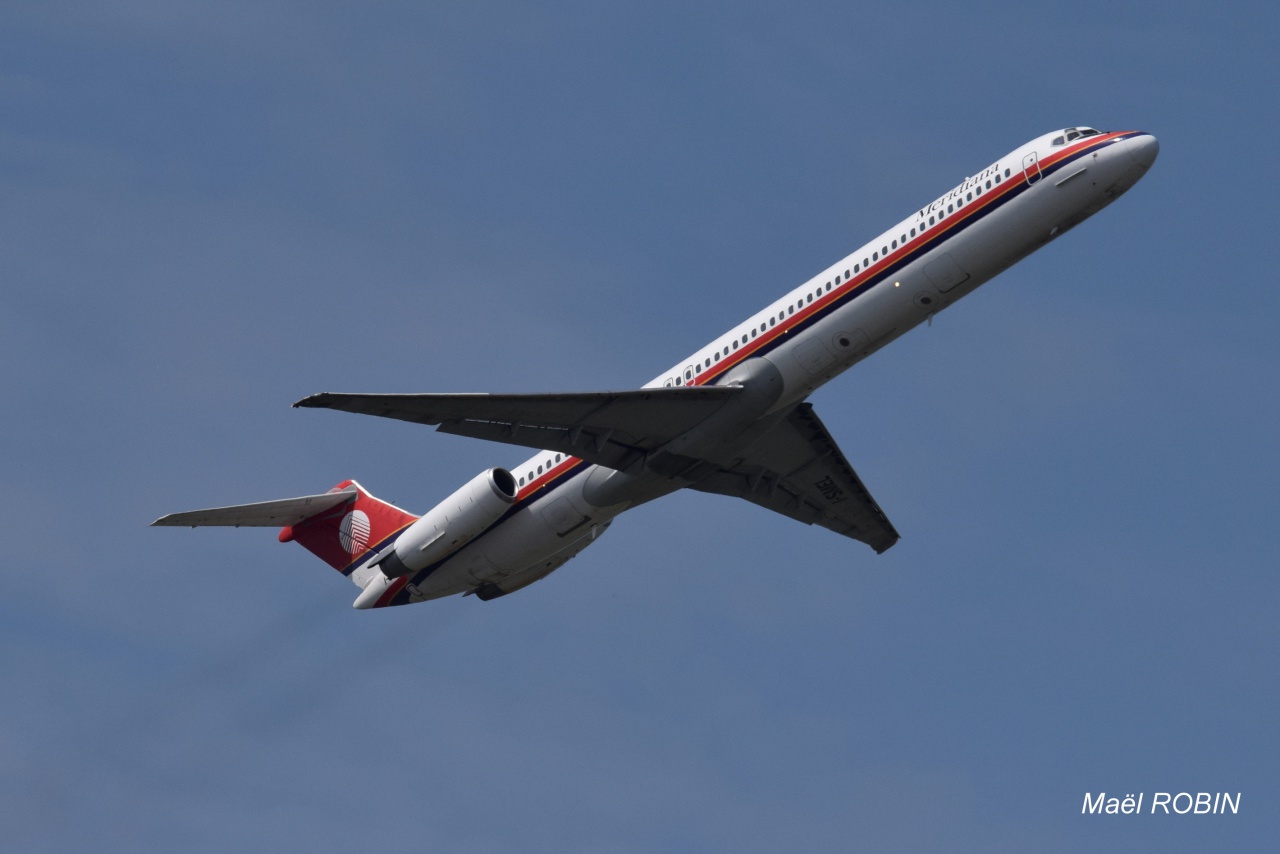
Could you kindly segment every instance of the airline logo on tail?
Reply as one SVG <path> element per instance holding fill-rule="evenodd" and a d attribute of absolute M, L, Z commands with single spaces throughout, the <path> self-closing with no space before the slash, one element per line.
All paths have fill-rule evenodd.
<path fill-rule="evenodd" d="M 348 501 L 280 530 L 280 542 L 296 541 L 335 569 L 349 575 L 370 552 L 384 548 L 409 525 L 419 518 L 373 496 L 352 479 L 336 485 L 329 493 L 335 493 L 351 488 L 355 490 Z"/>
<path fill-rule="evenodd" d="M 353 556 L 364 552 L 367 548 L 371 530 L 369 516 L 361 510 L 353 510 L 344 516 L 339 527 L 339 538 L 344 549 Z"/>

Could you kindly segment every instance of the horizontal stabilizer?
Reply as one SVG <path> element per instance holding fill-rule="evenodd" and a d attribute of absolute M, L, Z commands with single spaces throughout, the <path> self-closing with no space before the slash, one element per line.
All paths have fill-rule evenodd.
<path fill-rule="evenodd" d="M 203 526 L 228 526 L 279 527 L 295 525 L 317 514 L 357 498 L 358 494 L 356 487 L 350 486 L 339 491 L 316 495 L 170 514 L 157 519 L 152 526 L 198 527 Z"/>

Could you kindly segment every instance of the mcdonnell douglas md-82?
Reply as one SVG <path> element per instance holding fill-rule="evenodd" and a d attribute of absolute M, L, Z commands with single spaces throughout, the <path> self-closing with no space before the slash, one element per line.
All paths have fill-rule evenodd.
<path fill-rule="evenodd" d="M 885 552 L 900 538 L 806 399 L 815 389 L 1112 202 L 1140 179 L 1157 159 L 1158 141 L 1148 133 L 1073 127 L 1040 136 L 1006 155 L 635 390 L 560 394 L 315 394 L 294 406 L 333 409 L 432 425 L 444 432 L 541 450 L 515 469 L 492 468 L 478 475 L 420 518 L 372 496 L 355 481 L 343 481 L 325 494 L 167 515 L 152 524 L 171 526 L 281 526 L 280 542 L 296 541 L 358 585 L 355 609 L 379 608 L 468 593 L 487 601 L 541 580 L 596 540 L 622 511 L 684 488 L 736 496 L 804 523 L 819 525 Z"/>

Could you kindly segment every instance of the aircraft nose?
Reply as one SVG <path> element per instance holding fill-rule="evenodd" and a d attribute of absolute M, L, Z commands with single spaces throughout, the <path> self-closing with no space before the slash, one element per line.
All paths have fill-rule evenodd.
<path fill-rule="evenodd" d="M 1149 169 L 1154 163 L 1159 152 L 1159 142 L 1153 135 L 1144 133 L 1133 137 L 1125 141 L 1125 149 L 1134 161 L 1145 169 Z"/>

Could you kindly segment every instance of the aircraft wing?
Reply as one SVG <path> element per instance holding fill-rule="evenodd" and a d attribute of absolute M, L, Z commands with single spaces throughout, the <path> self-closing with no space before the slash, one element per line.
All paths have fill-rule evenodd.
<path fill-rule="evenodd" d="M 170 514 L 156 520 L 151 526 L 174 526 L 187 527 L 210 526 L 227 526 L 282 527 L 296 524 L 316 514 L 357 498 L 358 492 L 353 486 L 341 491 L 302 497 Z"/>
<path fill-rule="evenodd" d="M 739 497 L 807 524 L 816 524 L 865 543 L 881 554 L 893 545 L 900 536 L 859 478 L 809 404 L 801 403 L 781 422 L 754 444 L 743 461 L 731 469 L 721 469 L 690 487 L 696 490 Z"/>
<path fill-rule="evenodd" d="M 397 419 L 436 427 L 441 432 L 540 449 L 559 451 L 609 468 L 622 469 L 704 421 L 743 389 L 736 386 L 649 388 L 629 391 L 550 394 L 354 394 L 320 393 L 296 402 L 294 407 L 325 408 Z"/>

